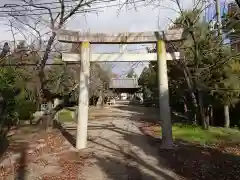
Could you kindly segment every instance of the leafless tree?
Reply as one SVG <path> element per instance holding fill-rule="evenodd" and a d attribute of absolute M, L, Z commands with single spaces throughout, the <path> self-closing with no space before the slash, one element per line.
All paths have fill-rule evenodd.
<path fill-rule="evenodd" d="M 38 63 L 37 74 L 38 80 L 37 80 L 40 91 L 38 92 L 38 96 L 41 97 L 41 100 L 45 98 L 48 101 L 52 101 L 54 96 L 52 92 L 47 88 L 47 82 L 48 84 L 46 65 L 50 57 L 51 52 L 59 52 L 60 55 L 61 52 L 57 46 L 56 35 L 56 30 L 64 28 L 65 24 L 75 15 L 78 13 L 95 13 L 99 10 L 96 8 L 91 8 L 100 3 L 109 3 L 117 0 L 52 0 L 48 1 L 40 0 L 42 1 L 32 0 L 18 0 L 19 3 L 15 4 L 5 4 L 5 11 L 8 15 L 9 21 L 8 27 L 9 26 L 13 35 L 15 36 L 15 32 L 20 33 L 29 43 L 29 37 L 32 37 L 31 43 L 34 44 L 34 51 L 39 58 Z M 131 0 L 127 0 L 119 5 L 124 5 L 128 3 L 132 3 L 135 2 Z M 76 83 L 72 88 L 69 93 L 76 89 Z"/>

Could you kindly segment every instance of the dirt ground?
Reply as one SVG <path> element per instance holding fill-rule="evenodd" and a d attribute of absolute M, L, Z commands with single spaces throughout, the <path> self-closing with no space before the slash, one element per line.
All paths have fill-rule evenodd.
<path fill-rule="evenodd" d="M 138 115 L 138 113 L 134 111 L 110 107 L 103 108 L 90 108 L 89 119 L 90 119 L 89 128 L 89 133 L 88 148 L 81 152 L 77 152 L 74 147 L 75 145 L 75 137 L 76 129 L 75 124 L 62 124 L 65 126 L 65 130 L 55 129 L 47 133 L 46 133 L 35 126 L 25 125 L 11 132 L 10 144 L 6 152 L 1 156 L 0 163 L 0 180 L 11 180 L 16 179 L 27 180 L 70 179 L 68 180 L 75 179 L 96 180 L 119 179 L 123 180 L 129 178 L 138 180 L 141 173 L 139 169 L 132 165 L 134 163 L 130 154 L 130 144 L 123 138 L 131 137 L 132 130 L 137 128 L 132 125 L 132 121 L 130 120 L 133 116 L 133 114 Z M 121 125 L 117 129 L 116 124 Z M 149 178 L 154 179 L 149 174 Z M 68 133 L 73 134 L 70 137 Z M 116 166 L 119 168 L 112 168 Z M 103 163 L 106 165 L 101 165 Z M 106 166 L 107 170 L 104 167 Z"/>
<path fill-rule="evenodd" d="M 234 144 L 230 143 L 220 144 L 211 147 L 203 146 L 197 144 L 176 140 L 175 142 L 176 148 L 172 150 L 168 150 L 166 151 L 159 149 L 161 142 L 160 138 L 155 136 L 151 131 L 151 126 L 159 126 L 161 122 L 159 122 L 159 118 L 157 109 L 153 108 L 149 108 L 134 106 L 120 106 L 108 109 L 107 114 L 112 117 L 118 117 L 127 118 L 135 124 L 138 127 L 142 134 L 144 134 L 146 139 L 141 135 L 142 146 L 138 142 L 138 147 L 140 148 L 148 154 L 150 154 L 154 156 L 157 163 L 155 164 L 150 161 L 145 160 L 154 167 L 162 167 L 163 169 L 167 169 L 171 172 L 177 175 L 173 177 L 168 177 L 164 176 L 162 179 L 177 179 L 200 180 L 226 180 L 224 179 L 235 180 L 240 179 L 240 144 Z M 99 119 L 104 119 L 103 111 L 98 110 L 102 113 L 96 113 L 95 117 L 97 117 L 101 114 Z M 132 136 L 130 142 L 136 145 L 134 136 Z M 148 147 L 149 144 L 154 150 Z M 158 176 L 157 179 L 160 179 Z"/>
<path fill-rule="evenodd" d="M 240 158 L 238 154 L 234 154 L 230 149 L 234 151 L 240 148 L 229 146 L 224 148 L 218 147 L 203 147 L 196 144 L 192 144 L 185 142 L 176 141 L 177 149 L 165 151 L 159 149 L 161 140 L 152 134 L 149 127 L 160 123 L 157 109 L 126 105 L 117 105 L 115 106 L 100 108 L 91 108 L 89 113 L 88 140 L 87 148 L 80 151 L 75 151 L 76 125 L 73 121 L 57 125 L 58 128 L 46 133 L 33 126 L 26 126 L 16 130 L 11 138 L 10 145 L 1 158 L 0 180 L 11 180 L 15 179 L 32 180 L 48 180 L 57 179 L 63 180 L 67 179 L 72 180 L 179 180 L 183 179 L 190 180 L 222 180 L 226 179 L 235 180 L 239 179 L 240 172 Z"/>
<path fill-rule="evenodd" d="M 62 135 L 59 130 L 53 130 L 47 133 L 41 132 L 38 128 L 33 126 L 28 125 L 24 127 L 21 127 L 17 130 L 15 130 L 14 135 L 10 139 L 10 144 L 6 152 L 2 155 L 1 159 L 0 170 L 0 180 L 65 180 L 67 179 L 72 180 L 81 179 L 81 168 L 85 161 L 83 156 L 76 152 L 72 146 Z"/>

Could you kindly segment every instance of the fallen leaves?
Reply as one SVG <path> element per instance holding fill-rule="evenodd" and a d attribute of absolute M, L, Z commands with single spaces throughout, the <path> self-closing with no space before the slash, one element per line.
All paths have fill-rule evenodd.
<path fill-rule="evenodd" d="M 166 165 L 172 170 L 178 174 L 188 179 L 201 180 L 240 180 L 240 144 L 217 144 L 211 147 L 204 147 L 198 144 L 186 142 L 175 141 L 175 143 L 179 147 L 170 151 L 160 151 L 159 153 L 160 163 L 167 162 L 163 165 Z M 152 124 L 141 124 L 140 128 L 143 133 L 149 137 L 149 142 L 154 146 L 159 146 L 159 139 L 151 128 L 152 128 Z"/>
<path fill-rule="evenodd" d="M 20 170 L 28 172 L 31 176 L 41 178 L 44 180 L 67 180 L 76 180 L 81 174 L 81 168 L 85 161 L 84 157 L 79 156 L 76 152 L 71 151 L 72 146 L 66 142 L 66 140 L 58 130 L 52 130 L 51 132 L 45 133 L 34 133 L 34 139 L 32 134 L 26 134 L 22 136 L 16 140 L 11 142 L 9 147 L 3 158 L 3 162 L 8 162 L 8 158 L 7 153 L 11 157 L 17 156 L 14 158 L 10 158 L 13 159 L 11 164 L 7 163 L 3 164 L 0 168 L 0 179 L 2 180 L 7 179 L 10 175 L 14 175 L 16 177 Z M 23 158 L 21 150 L 23 143 L 22 142 L 25 142 L 29 145 L 25 152 L 26 156 L 22 162 L 21 162 Z M 19 132 L 13 136 L 19 136 L 22 134 Z M 51 167 L 53 169 L 57 169 L 57 171 L 51 171 Z M 20 157 L 15 155 L 21 153 Z M 21 144 L 17 142 L 21 141 Z"/>

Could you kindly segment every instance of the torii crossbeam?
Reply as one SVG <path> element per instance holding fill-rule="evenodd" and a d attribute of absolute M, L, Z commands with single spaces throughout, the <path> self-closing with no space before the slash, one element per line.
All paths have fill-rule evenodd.
<path fill-rule="evenodd" d="M 104 33 L 95 33 L 83 32 L 64 30 L 55 30 L 55 31 L 58 35 L 57 37 L 58 41 L 62 42 L 71 43 L 89 42 L 92 44 L 138 44 L 151 43 L 155 43 L 160 39 L 165 41 L 166 42 L 170 42 L 182 40 L 184 38 L 183 33 L 184 32 L 183 28 L 177 28 L 179 29 L 174 29 L 166 31 L 160 31 L 162 32 L 157 31 L 147 32 L 134 32 L 114 33 L 110 34 Z"/>
<path fill-rule="evenodd" d="M 121 61 L 136 61 L 157 60 L 158 64 L 159 76 L 159 96 L 160 118 L 162 122 L 163 136 L 162 142 L 162 146 L 166 148 L 173 146 L 169 140 L 172 139 L 171 120 L 171 116 L 169 104 L 168 78 L 167 75 L 167 60 L 181 59 L 180 53 L 176 52 L 172 53 L 166 53 L 165 42 L 180 41 L 184 39 L 183 33 L 183 29 L 174 29 L 169 31 L 161 32 L 156 31 L 150 32 L 133 32 L 109 34 L 103 33 L 96 33 L 82 32 L 63 30 L 55 30 L 57 37 L 58 41 L 68 43 L 80 43 L 80 55 L 76 54 L 63 54 L 63 61 L 81 61 L 80 80 L 79 103 L 79 108 L 77 129 L 76 146 L 77 149 L 81 149 L 86 148 L 87 140 L 88 109 L 88 104 L 89 98 L 88 93 L 90 62 L 99 62 L 108 61 L 114 62 L 118 61 L 117 58 L 121 56 L 122 59 L 129 58 Z M 145 43 L 157 43 L 157 53 L 150 53 L 141 54 L 137 53 L 133 54 L 127 54 L 123 52 L 119 53 L 111 54 L 91 54 L 90 44 L 142 44 Z"/>

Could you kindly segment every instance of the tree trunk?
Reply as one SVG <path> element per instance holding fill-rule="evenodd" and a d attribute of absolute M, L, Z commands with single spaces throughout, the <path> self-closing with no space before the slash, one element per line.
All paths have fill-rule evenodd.
<path fill-rule="evenodd" d="M 101 97 L 103 98 L 102 101 L 102 105 L 105 105 L 105 96 Z"/>
<path fill-rule="evenodd" d="M 39 92 L 39 88 L 38 90 L 37 86 L 35 86 L 34 91 L 34 97 L 36 101 L 37 112 L 38 111 L 42 110 L 41 109 L 41 97 Z"/>
<path fill-rule="evenodd" d="M 55 100 L 54 98 L 54 102 L 53 107 L 55 108 L 59 105 L 60 105 L 61 102 L 60 101 L 57 97 Z M 60 119 L 58 117 L 59 113 L 57 112 L 53 118 L 53 119 L 58 121 Z"/>
<path fill-rule="evenodd" d="M 198 111 L 198 107 L 197 100 L 196 96 L 194 92 L 191 92 L 192 102 L 192 107 L 193 105 L 192 112 L 192 121 L 195 123 L 193 124 L 198 124 L 197 117 Z"/>
<path fill-rule="evenodd" d="M 102 90 L 99 94 L 99 97 L 96 103 L 96 104 L 99 108 L 100 106 L 103 107 L 104 106 L 104 102 L 103 93 Z"/>
<path fill-rule="evenodd" d="M 102 90 L 101 94 L 102 102 L 101 101 L 101 106 L 104 107 L 105 103 L 104 104 L 105 94 Z"/>
<path fill-rule="evenodd" d="M 52 115 L 52 110 L 53 112 L 52 103 L 50 100 L 47 104 L 48 108 L 47 106 L 47 112 L 44 119 L 45 123 L 44 121 L 44 127 L 47 132 L 51 126 L 52 128 L 53 122 L 52 124 L 53 120 L 54 115 L 53 117 Z"/>
<path fill-rule="evenodd" d="M 207 111 L 208 111 L 209 121 L 211 126 L 214 126 L 213 115 L 213 109 L 212 105 L 209 105 Z"/>
<path fill-rule="evenodd" d="M 206 121 L 204 108 L 203 105 L 203 100 L 202 91 L 198 89 L 197 90 L 198 106 L 198 116 L 200 124 L 201 126 L 202 124 L 203 129 L 208 129 L 209 127 L 209 118 L 207 123 L 207 121 Z"/>
<path fill-rule="evenodd" d="M 225 117 L 224 122 L 224 127 L 229 128 L 230 126 L 230 118 L 229 111 L 229 107 L 230 106 L 226 105 L 224 107 L 224 119 Z"/>
<path fill-rule="evenodd" d="M 205 121 L 207 128 L 209 127 L 210 123 L 210 118 L 209 107 L 208 107 L 204 109 L 205 115 Z"/>
<path fill-rule="evenodd" d="M 49 55 L 51 51 L 52 46 L 56 36 L 56 33 L 54 32 L 53 31 L 51 36 L 48 40 L 48 42 L 42 59 L 40 62 L 40 67 L 38 72 L 38 76 L 40 83 L 40 91 L 39 95 L 40 94 L 39 98 L 41 97 L 43 100 L 44 96 L 44 92 L 46 84 L 46 79 L 44 71 L 47 61 L 49 57 Z"/>
<path fill-rule="evenodd" d="M 187 105 L 185 101 L 183 101 L 184 115 L 185 116 L 187 117 L 188 115 L 188 109 Z"/>
<path fill-rule="evenodd" d="M 198 109 L 197 98 L 194 92 L 194 90 L 193 86 L 191 82 L 191 80 L 189 76 L 190 72 L 189 74 L 187 67 L 186 68 L 185 64 L 183 64 L 183 70 L 185 79 L 187 83 L 188 89 L 189 90 L 192 101 L 192 109 L 191 113 L 192 115 L 191 119 L 196 125 L 197 123 L 197 115 Z"/>

